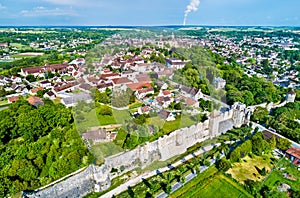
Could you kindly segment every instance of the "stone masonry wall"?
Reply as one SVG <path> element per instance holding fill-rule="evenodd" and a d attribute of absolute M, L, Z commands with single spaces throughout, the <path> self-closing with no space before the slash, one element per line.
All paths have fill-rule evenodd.
<path fill-rule="evenodd" d="M 219 115 L 213 117 L 203 123 L 199 123 L 189 127 L 177 130 L 153 142 L 147 143 L 143 146 L 138 146 L 136 149 L 106 158 L 104 164 L 100 167 L 92 165 L 70 177 L 41 189 L 28 193 L 23 192 L 23 197 L 31 198 L 36 197 L 50 198 L 57 197 L 66 197 L 70 198 L 74 197 L 82 197 L 94 191 L 97 192 L 103 191 L 109 187 L 112 176 L 110 172 L 112 168 L 124 169 L 122 174 L 131 170 L 139 166 L 144 167 L 158 160 L 163 161 L 185 152 L 190 147 L 209 138 L 213 138 L 236 125 L 246 124 L 247 120 L 244 119 L 249 116 L 249 112 L 243 104 L 235 104 L 233 109 Z"/>

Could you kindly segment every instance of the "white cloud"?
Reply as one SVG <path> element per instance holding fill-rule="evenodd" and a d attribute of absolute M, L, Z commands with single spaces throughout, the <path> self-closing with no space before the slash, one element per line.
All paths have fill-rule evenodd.
<path fill-rule="evenodd" d="M 104 4 L 103 3 L 103 2 L 98 1 L 100 0 L 41 0 L 43 1 L 51 4 L 60 5 L 65 5 L 77 7 L 98 7 Z"/>
<path fill-rule="evenodd" d="M 0 10 L 2 10 L 6 9 L 6 6 L 5 6 L 0 3 Z"/>
<path fill-rule="evenodd" d="M 78 16 L 78 15 L 74 10 L 70 9 L 59 9 L 61 8 L 48 9 L 42 6 L 38 7 L 36 7 L 31 10 L 22 10 L 21 13 L 22 16 L 30 17 L 45 16 Z"/>

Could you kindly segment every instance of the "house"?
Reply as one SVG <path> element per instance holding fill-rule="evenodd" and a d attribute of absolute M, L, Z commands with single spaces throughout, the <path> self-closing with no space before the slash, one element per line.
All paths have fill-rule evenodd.
<path fill-rule="evenodd" d="M 149 114 L 150 111 L 150 107 L 148 106 L 142 106 L 144 107 L 139 107 L 138 109 L 138 113 L 141 114 Z"/>
<path fill-rule="evenodd" d="M 26 77 L 27 76 L 30 74 L 36 76 L 34 77 L 41 76 L 39 77 L 44 77 L 44 73 L 49 72 L 54 73 L 54 72 L 66 69 L 68 67 L 68 63 L 65 63 L 61 64 L 57 64 L 41 66 L 26 68 L 22 68 L 20 74 L 21 75 Z"/>
<path fill-rule="evenodd" d="M 132 81 L 126 77 L 122 77 L 120 78 L 112 79 L 114 85 L 116 86 L 120 86 L 132 83 L 134 82 Z"/>
<path fill-rule="evenodd" d="M 19 96 L 13 96 L 9 98 L 8 99 L 8 103 L 13 103 L 17 101 L 18 99 L 19 101 Z"/>
<path fill-rule="evenodd" d="M 140 83 L 136 83 L 126 84 L 127 88 L 131 89 L 132 91 L 136 91 L 141 89 L 144 88 L 149 88 L 153 86 L 149 83 L 147 82 L 138 82 Z"/>
<path fill-rule="evenodd" d="M 293 90 L 291 90 L 287 93 L 286 98 L 287 103 L 294 102 L 295 102 L 296 96 L 296 92 Z"/>
<path fill-rule="evenodd" d="M 46 93 L 42 96 L 45 98 L 49 98 L 47 99 L 53 100 L 57 97 L 56 96 L 53 91 L 50 91 Z"/>
<path fill-rule="evenodd" d="M 43 100 L 41 98 L 34 96 L 30 96 L 27 100 L 31 105 L 36 107 L 41 106 L 45 105 L 44 104 Z"/>
<path fill-rule="evenodd" d="M 136 76 L 136 80 L 139 82 L 151 83 L 152 81 L 147 74 L 140 74 Z"/>
<path fill-rule="evenodd" d="M 151 86 L 150 88 L 143 88 L 137 91 L 136 92 L 135 94 L 138 99 L 142 99 L 146 96 L 150 94 L 154 94 L 154 90 Z"/>
<path fill-rule="evenodd" d="M 182 103 L 183 105 L 197 108 L 198 106 L 199 108 L 199 102 L 197 101 L 192 98 L 183 96 L 182 94 L 178 99 L 177 97 L 177 101 Z"/>
<path fill-rule="evenodd" d="M 51 88 L 51 82 L 47 81 L 49 80 L 46 80 L 42 81 L 39 83 L 41 87 L 45 88 L 46 89 Z"/>
<path fill-rule="evenodd" d="M 169 107 L 170 104 L 174 101 L 173 98 L 161 96 L 159 96 L 154 100 L 154 104 L 161 107 L 165 108 Z"/>
<path fill-rule="evenodd" d="M 95 130 L 92 130 L 85 133 L 83 133 L 82 138 L 85 140 L 89 141 L 93 141 L 94 145 L 96 143 L 103 142 L 107 141 L 107 133 L 105 129 L 99 129 Z"/>
<path fill-rule="evenodd" d="M 75 89 L 75 85 L 77 84 L 74 83 L 70 83 L 61 85 L 60 84 L 54 88 L 53 92 L 57 95 L 61 92 L 71 91 Z"/>
<path fill-rule="evenodd" d="M 200 89 L 193 88 L 185 86 L 181 85 L 183 86 L 180 86 L 179 90 L 180 92 L 185 94 L 186 97 L 190 97 L 196 100 L 200 100 L 198 99 L 203 98 L 203 95 Z"/>
<path fill-rule="evenodd" d="M 172 94 L 170 90 L 160 90 L 159 96 L 170 97 L 172 97 Z"/>
<path fill-rule="evenodd" d="M 291 147 L 293 148 L 289 148 L 286 152 L 286 155 L 290 160 L 291 163 L 299 167 L 300 167 L 300 149 L 298 148 Z"/>
<path fill-rule="evenodd" d="M 100 92 L 105 92 L 107 88 L 112 89 L 113 88 L 113 84 L 111 83 L 102 83 L 98 85 L 97 86 L 97 90 L 98 88 Z"/>
<path fill-rule="evenodd" d="M 29 91 L 30 94 L 32 95 L 36 95 L 38 91 L 42 91 L 45 89 L 42 87 L 36 87 L 38 88 L 34 88 Z"/>
<path fill-rule="evenodd" d="M 22 79 L 21 78 L 16 76 L 12 76 L 11 79 L 14 83 L 22 83 Z"/>
<path fill-rule="evenodd" d="M 71 96 L 64 98 L 61 100 L 62 104 L 66 106 L 67 107 L 77 106 L 76 105 L 78 101 L 83 101 L 88 102 L 86 103 L 92 102 L 92 97 L 87 93 L 82 92 L 80 93 L 71 95 Z"/>
<path fill-rule="evenodd" d="M 176 120 L 175 115 L 174 117 L 173 113 L 170 112 L 165 110 L 161 110 L 158 114 L 159 117 L 164 120 L 168 121 L 172 121 Z"/>
<path fill-rule="evenodd" d="M 183 69 L 185 66 L 187 62 L 188 61 L 182 61 L 181 59 L 177 58 L 166 58 L 167 67 L 178 69 Z"/>
<path fill-rule="evenodd" d="M 86 83 L 83 83 L 79 85 L 79 87 L 81 90 L 89 92 L 92 88 L 92 86 Z"/>

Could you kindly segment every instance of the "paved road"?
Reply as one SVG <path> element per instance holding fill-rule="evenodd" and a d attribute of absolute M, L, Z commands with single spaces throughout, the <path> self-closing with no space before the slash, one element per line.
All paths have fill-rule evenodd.
<path fill-rule="evenodd" d="M 263 126 L 258 124 L 254 122 L 252 122 L 252 127 L 254 128 L 258 127 L 259 129 L 259 131 L 265 131 L 265 130 L 273 134 L 282 138 L 286 138 L 287 139 L 292 143 L 292 147 L 299 148 L 300 150 L 300 144 L 297 143 L 279 134 L 275 132 L 271 131 Z"/>
<path fill-rule="evenodd" d="M 170 170 L 173 168 L 177 167 L 185 162 L 189 160 L 214 148 L 214 146 L 219 146 L 221 145 L 219 142 L 218 144 L 210 145 L 203 148 L 193 153 L 188 155 L 180 160 L 174 163 L 169 166 L 156 170 L 149 172 L 147 172 L 137 177 L 130 180 L 114 189 L 101 196 L 103 198 L 111 198 L 112 196 L 120 193 L 127 190 L 129 186 L 130 187 L 134 186 L 137 184 L 143 181 L 143 179 L 146 179 L 156 175 Z"/>

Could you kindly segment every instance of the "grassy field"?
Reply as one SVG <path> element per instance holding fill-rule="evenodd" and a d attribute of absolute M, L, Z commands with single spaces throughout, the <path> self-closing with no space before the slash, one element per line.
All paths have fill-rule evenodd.
<path fill-rule="evenodd" d="M 194 193 L 191 192 L 193 191 L 189 191 L 193 194 L 188 194 L 190 195 L 188 196 L 182 196 L 185 197 L 197 197 L 216 198 L 214 197 L 230 198 L 237 197 L 242 198 L 253 197 L 248 193 L 241 187 L 228 178 L 221 174 L 220 174 L 215 177 L 214 177 L 212 181 L 206 185 L 201 189 L 198 189 L 194 191 Z"/>
<path fill-rule="evenodd" d="M 144 104 L 138 101 L 134 103 L 130 105 L 129 104 L 129 109 L 135 109 L 140 107 Z"/>
<path fill-rule="evenodd" d="M 188 115 L 184 115 L 179 118 L 178 118 L 174 121 L 167 121 L 163 120 L 159 117 L 153 117 L 147 120 L 147 124 L 151 124 L 163 129 L 164 134 L 167 134 L 180 128 L 184 128 L 195 124 L 197 123 L 191 119 Z"/>
<path fill-rule="evenodd" d="M 108 143 L 102 143 L 95 145 L 92 146 L 90 150 L 93 155 L 98 159 L 102 159 L 100 158 L 111 156 L 117 154 L 124 151 L 123 150 L 123 149 L 111 142 L 106 142 Z"/>
<path fill-rule="evenodd" d="M 253 159 L 248 156 L 240 160 L 242 162 L 234 163 L 232 168 L 227 171 L 227 173 L 232 175 L 232 177 L 238 181 L 243 184 L 245 180 L 249 179 L 255 181 L 261 181 L 266 177 L 260 175 L 255 167 L 257 167 L 260 169 L 266 168 L 266 172 L 270 172 L 272 168 L 275 164 L 277 162 L 274 162 L 270 159 L 275 159 L 271 157 L 273 156 L 271 155 L 266 155 L 262 156 L 255 156 Z"/>
<path fill-rule="evenodd" d="M 219 171 L 213 166 L 192 180 L 183 187 L 177 191 L 170 195 L 170 198 L 175 198 L 179 197 L 184 198 L 197 197 L 214 198 L 218 197 L 227 198 L 243 197 L 247 198 L 248 197 L 253 197 L 248 193 L 240 186 L 233 181 L 222 174 L 217 172 Z"/>
<path fill-rule="evenodd" d="M 296 167 L 289 162 L 288 160 L 284 159 L 281 161 L 276 166 L 276 167 L 265 181 L 264 184 L 270 187 L 278 186 L 282 183 L 284 183 L 290 185 L 293 190 L 300 190 L 300 171 L 297 170 L 297 167 Z M 284 174 L 288 174 L 289 176 L 287 179 L 286 177 L 285 179 Z"/>
<path fill-rule="evenodd" d="M 104 126 L 114 124 L 121 124 L 125 122 L 126 120 L 131 119 L 132 119 L 128 111 L 129 110 L 112 110 L 113 114 L 111 116 L 109 115 L 100 115 L 98 109 L 93 108 L 88 112 L 81 112 L 84 119 L 83 120 L 79 120 L 77 116 L 76 118 L 76 113 L 74 114 L 76 122 L 76 125 L 79 131 L 82 132 L 83 132 L 91 128 L 92 127 L 100 126 Z"/>
<path fill-rule="evenodd" d="M 10 43 L 10 46 L 13 47 L 14 47 L 18 50 L 30 50 L 33 49 L 29 46 L 24 45 L 17 43 Z"/>

